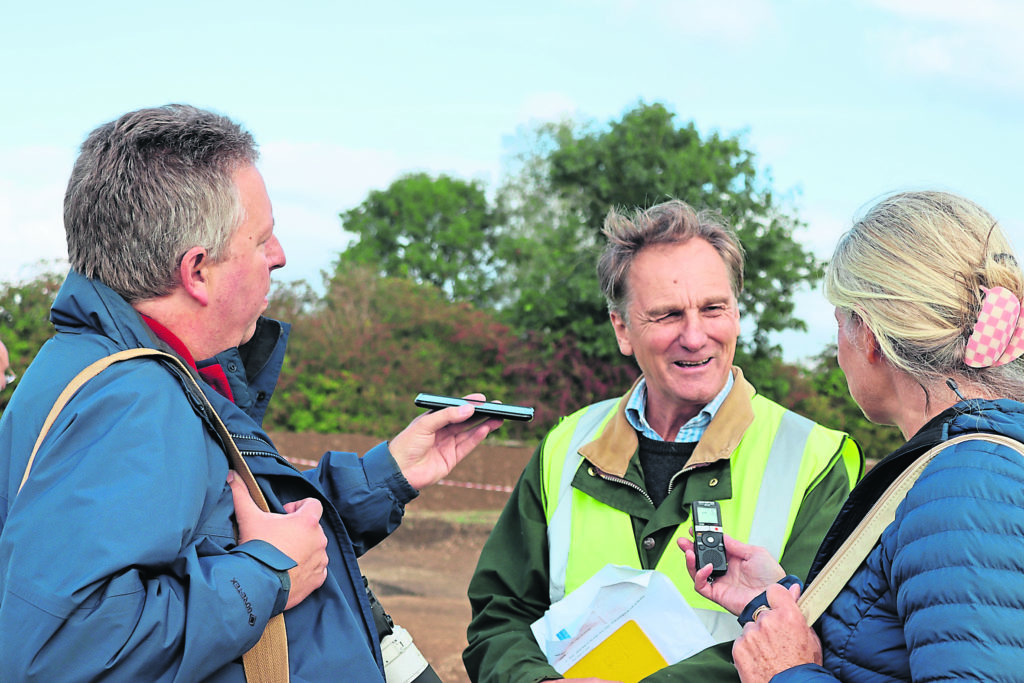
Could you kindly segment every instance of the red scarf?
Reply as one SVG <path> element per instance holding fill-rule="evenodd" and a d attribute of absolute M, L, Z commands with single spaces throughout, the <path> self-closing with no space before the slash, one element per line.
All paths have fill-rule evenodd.
<path fill-rule="evenodd" d="M 187 362 L 189 366 L 193 369 L 213 388 L 220 394 L 234 402 L 233 394 L 230 388 L 226 374 L 219 363 L 215 363 L 200 369 L 188 349 L 174 333 L 157 321 L 144 315 L 140 314 L 143 319 L 158 338 L 166 343 Z"/>

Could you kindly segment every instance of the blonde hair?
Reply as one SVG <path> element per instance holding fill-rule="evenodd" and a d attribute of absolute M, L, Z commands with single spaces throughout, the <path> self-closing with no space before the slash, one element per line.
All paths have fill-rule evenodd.
<path fill-rule="evenodd" d="M 949 377 L 963 377 L 996 396 L 1024 398 L 1024 361 L 1019 359 L 1004 366 L 976 369 L 964 364 L 965 345 L 976 323 L 983 299 L 983 288 L 1004 287 L 1020 298 L 1024 295 L 1024 278 L 1008 240 L 995 219 L 977 204 L 957 195 L 941 192 L 906 192 L 887 197 L 870 209 L 841 239 L 825 273 L 824 294 L 839 311 L 859 317 L 875 335 L 884 358 L 926 387 Z"/>

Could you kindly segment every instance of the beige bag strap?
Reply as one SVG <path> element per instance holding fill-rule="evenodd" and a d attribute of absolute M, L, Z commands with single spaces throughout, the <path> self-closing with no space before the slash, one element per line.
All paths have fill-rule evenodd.
<path fill-rule="evenodd" d="M 156 349 L 141 348 L 121 351 L 95 361 L 80 372 L 61 393 L 47 416 L 31 453 L 18 491 L 27 480 L 37 452 L 53 423 L 70 398 L 88 381 L 116 362 L 139 357 L 159 357 L 175 363 L 194 386 L 208 413 L 212 423 L 224 443 L 232 467 L 246 485 L 250 494 L 261 510 L 269 512 L 269 506 L 252 473 L 222 421 L 196 382 L 189 369 L 179 358 Z M 270 619 L 260 639 L 243 657 L 243 662 L 247 683 L 287 683 L 289 676 L 287 638 L 283 614 L 278 614 Z"/>
<path fill-rule="evenodd" d="M 896 510 L 921 473 L 935 456 L 946 448 L 968 440 L 982 440 L 1007 446 L 1024 455 L 1024 445 L 1017 441 L 997 434 L 973 433 L 958 436 L 934 447 L 921 456 L 891 484 L 852 533 L 829 560 L 799 599 L 798 604 L 809 625 L 813 625 L 836 597 L 862 563 L 877 542 L 885 528 L 894 521 Z"/>

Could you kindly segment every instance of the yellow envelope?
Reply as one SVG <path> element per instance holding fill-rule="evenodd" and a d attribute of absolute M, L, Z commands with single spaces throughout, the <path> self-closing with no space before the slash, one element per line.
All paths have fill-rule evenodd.
<path fill-rule="evenodd" d="M 578 662 L 564 673 L 565 678 L 581 678 L 594 677 L 612 680 L 619 680 L 625 683 L 635 683 L 654 672 L 668 666 L 667 662 L 640 627 L 634 620 L 629 620 L 606 638 Z"/>

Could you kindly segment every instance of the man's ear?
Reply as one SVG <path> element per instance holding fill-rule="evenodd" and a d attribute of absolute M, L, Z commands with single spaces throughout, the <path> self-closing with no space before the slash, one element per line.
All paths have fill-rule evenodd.
<path fill-rule="evenodd" d="M 609 311 L 609 317 L 614 329 L 618 345 L 621 353 L 626 356 L 632 356 L 633 352 L 628 333 L 626 322 L 616 311 Z"/>
<path fill-rule="evenodd" d="M 210 261 L 209 254 L 205 248 L 197 246 L 188 250 L 182 258 L 179 267 L 179 277 L 183 288 L 185 292 L 203 306 L 207 305 L 209 301 L 208 280 L 208 268 Z"/>

